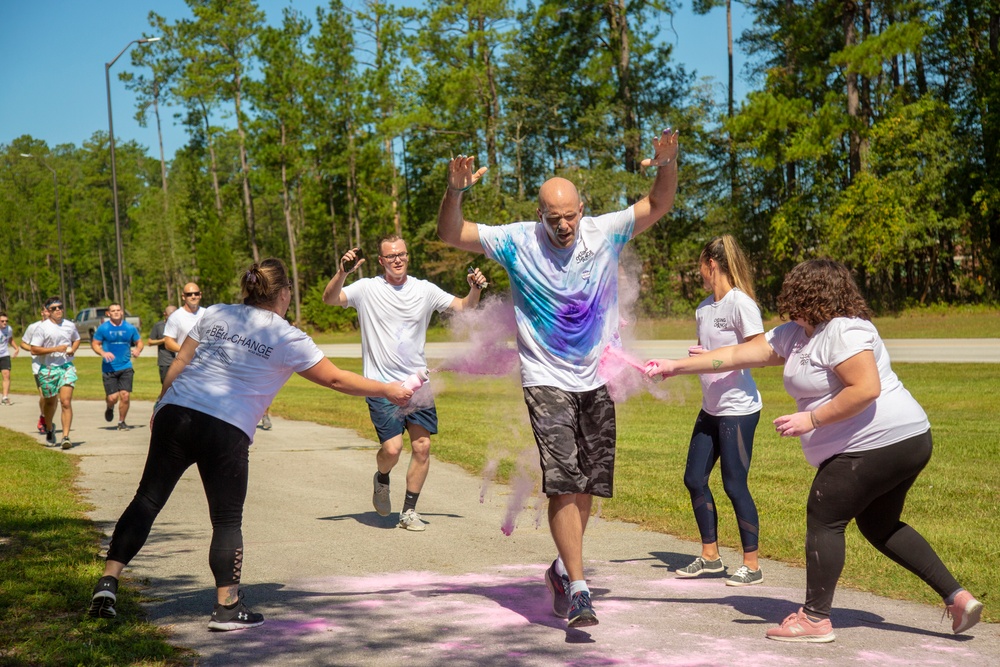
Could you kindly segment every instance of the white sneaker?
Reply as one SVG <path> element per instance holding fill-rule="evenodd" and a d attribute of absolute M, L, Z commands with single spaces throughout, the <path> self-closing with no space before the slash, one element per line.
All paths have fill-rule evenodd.
<path fill-rule="evenodd" d="M 4 396 L 3 398 L 2 396 L 2 404 L 8 406 L 12 405 L 12 404 L 8 397 Z"/>
<path fill-rule="evenodd" d="M 412 509 L 401 512 L 398 527 L 413 531 L 424 531 L 426 527 L 426 523 L 422 521 L 420 515 Z"/>

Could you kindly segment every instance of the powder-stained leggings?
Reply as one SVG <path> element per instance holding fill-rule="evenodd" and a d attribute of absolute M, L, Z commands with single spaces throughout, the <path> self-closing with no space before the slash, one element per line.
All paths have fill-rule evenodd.
<path fill-rule="evenodd" d="M 193 464 L 197 465 L 207 497 L 213 530 L 209 559 L 209 563 L 218 587 L 232 586 L 240 582 L 243 548 L 241 525 L 248 480 L 248 463 L 249 437 L 236 427 L 199 411 L 167 404 L 155 416 L 146 464 L 135 496 L 120 518 L 113 533 L 107 559 L 128 564 L 145 543 L 153 523 L 183 473 Z"/>
<path fill-rule="evenodd" d="M 814 479 L 807 504 L 807 528 L 806 545 L 807 573 L 806 612 L 821 617 L 829 617 L 836 586 L 845 562 L 844 529 L 853 517 L 863 536 L 882 553 L 922 579 L 944 599 L 961 588 L 925 539 L 911 527 L 900 520 L 907 492 L 929 460 L 932 452 L 932 439 L 929 431 L 883 448 L 836 455 L 821 464 Z"/>
<path fill-rule="evenodd" d="M 713 468 L 720 459 L 723 486 L 735 510 L 742 546 L 744 553 L 758 551 L 759 523 L 757 508 L 749 491 L 747 481 L 751 461 L 755 430 L 761 413 L 733 416 L 713 416 L 702 410 L 698 416 L 692 434 L 685 471 L 684 482 L 689 492 L 702 543 L 709 544 L 717 541 L 717 516 L 713 495 L 707 483 Z"/>

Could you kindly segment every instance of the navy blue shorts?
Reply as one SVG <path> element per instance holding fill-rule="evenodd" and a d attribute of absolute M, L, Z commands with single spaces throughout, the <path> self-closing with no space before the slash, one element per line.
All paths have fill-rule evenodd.
<path fill-rule="evenodd" d="M 403 433 L 407 424 L 416 424 L 427 430 L 431 435 L 436 434 L 438 425 L 436 409 L 433 402 L 429 406 L 425 406 L 415 409 L 411 406 L 404 408 L 395 405 L 386 399 L 377 397 L 366 397 L 366 401 L 369 407 L 370 417 L 375 428 L 379 442 L 383 443 Z"/>

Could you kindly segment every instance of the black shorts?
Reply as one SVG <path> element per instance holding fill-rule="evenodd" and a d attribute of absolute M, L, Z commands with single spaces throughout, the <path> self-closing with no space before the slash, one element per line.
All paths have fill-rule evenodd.
<path fill-rule="evenodd" d="M 523 391 L 533 431 L 539 451 L 543 478 L 543 492 L 548 496 L 581 493 L 607 498 L 612 497 L 616 436 L 615 406 L 605 386 L 587 392 L 571 392 L 548 386 L 523 387 Z"/>
<path fill-rule="evenodd" d="M 123 391 L 131 393 L 133 388 L 133 383 L 134 369 L 130 368 L 118 371 L 107 373 L 103 373 L 102 376 L 105 392 L 109 396 Z"/>
<path fill-rule="evenodd" d="M 0 358 L 0 371 L 7 370 L 5 371 L 10 371 L 12 367 L 11 364 L 11 360 L 10 356 L 4 356 Z"/>

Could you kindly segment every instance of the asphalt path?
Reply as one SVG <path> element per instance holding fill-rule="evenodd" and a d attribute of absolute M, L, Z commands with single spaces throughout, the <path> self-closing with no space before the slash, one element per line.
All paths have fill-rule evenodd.
<path fill-rule="evenodd" d="M 884 341 L 892 362 L 904 363 L 1000 363 L 1000 338 L 982 338 L 978 339 L 889 339 Z M 639 359 L 687 357 L 688 347 L 696 342 L 692 340 L 640 340 L 626 344 L 626 349 Z M 471 344 L 462 342 L 437 342 L 426 344 L 425 351 L 428 359 L 443 359 L 451 357 L 457 353 L 471 349 Z M 324 344 L 319 346 L 329 358 L 361 358 L 361 348 L 359 344 Z M 88 344 L 81 344 L 77 356 L 95 356 Z"/>
<path fill-rule="evenodd" d="M 804 570 L 763 559 L 764 583 L 749 588 L 726 587 L 722 578 L 683 580 L 673 574 L 699 552 L 696 544 L 596 516 L 587 530 L 585 566 L 601 625 L 573 631 L 552 614 L 542 572 L 555 555 L 536 494 L 523 500 L 511 488 L 494 485 L 435 459 L 418 508 L 429 526 L 423 534 L 397 529 L 395 515 L 380 518 L 370 505 L 376 443 L 347 430 L 275 418 L 273 431 L 258 430 L 250 452 L 251 470 L 244 525 L 243 589 L 249 606 L 267 617 L 264 626 L 239 632 L 213 633 L 206 628 L 214 599 L 214 584 L 207 564 L 210 529 L 205 498 L 195 469 L 187 471 L 155 524 L 147 544 L 126 570 L 130 585 L 144 587 L 149 619 L 171 631 L 171 642 L 197 651 L 197 665 L 503 666 L 520 667 L 607 665 L 694 667 L 772 665 L 1000 665 L 1000 625 L 979 624 L 966 636 L 953 636 L 939 606 L 893 600 L 841 587 L 832 615 L 838 640 L 830 644 L 785 644 L 764 639 L 764 631 L 800 607 L 805 584 Z M 49 450 L 53 456 L 73 456 L 80 466 L 78 489 L 93 508 L 89 517 L 108 535 L 136 489 L 147 450 L 150 402 L 134 402 L 128 420 L 135 428 L 119 432 L 103 421 L 103 402 L 74 401 L 73 450 Z M 0 407 L 0 427 L 33 434 L 38 405 L 33 397 L 15 396 L 12 407 Z M 402 501 L 402 467 L 393 476 L 393 503 L 397 512 Z M 733 551 L 722 550 L 730 573 L 740 564 Z M 511 514 L 517 515 L 512 535 L 500 529 Z M 90 590 L 80 590 L 81 609 L 88 605 Z"/>

